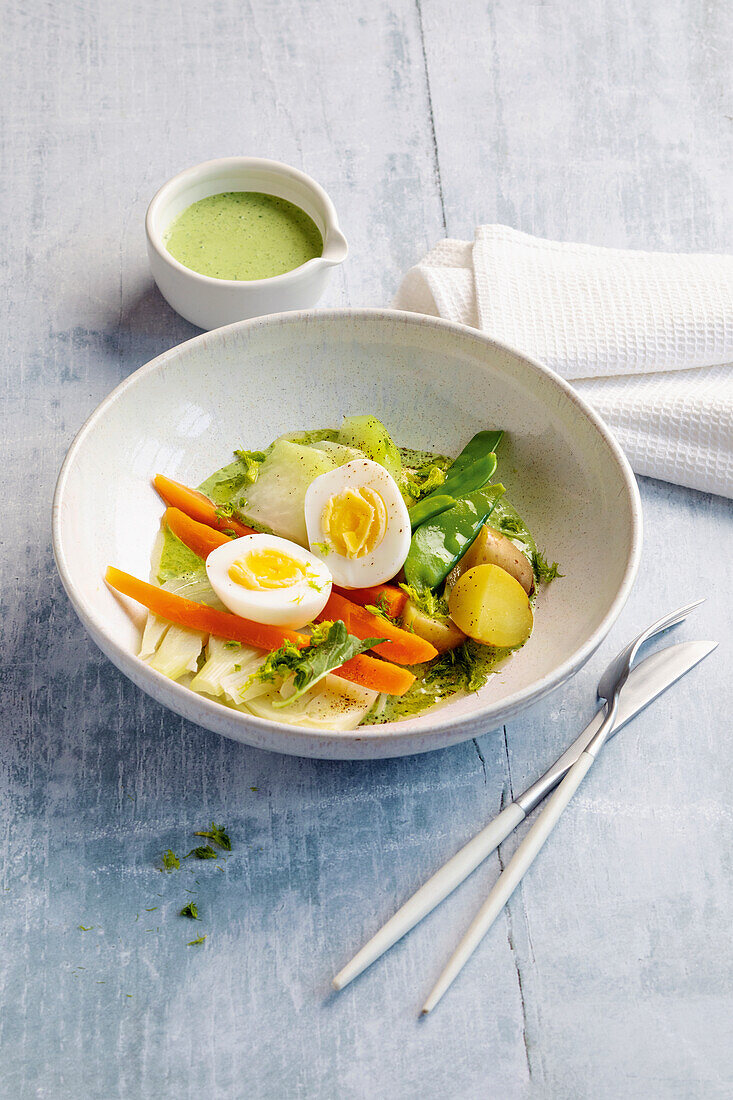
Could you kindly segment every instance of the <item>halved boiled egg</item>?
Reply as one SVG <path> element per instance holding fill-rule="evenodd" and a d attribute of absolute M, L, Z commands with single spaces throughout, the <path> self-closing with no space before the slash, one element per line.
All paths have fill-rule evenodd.
<path fill-rule="evenodd" d="M 312 553 L 326 562 L 335 583 L 346 588 L 362 588 L 387 581 L 395 576 L 404 563 L 411 542 L 411 527 L 408 511 L 396 482 L 384 467 L 371 460 L 358 459 L 316 477 L 307 489 L 305 497 L 305 516 L 309 545 Z"/>
<path fill-rule="evenodd" d="M 333 580 L 328 567 L 311 553 L 286 539 L 265 534 L 252 534 L 231 541 L 213 550 L 206 559 L 206 571 L 212 587 L 225 606 L 234 613 L 256 622 L 298 629 L 313 620 L 322 610 L 330 595 Z"/>

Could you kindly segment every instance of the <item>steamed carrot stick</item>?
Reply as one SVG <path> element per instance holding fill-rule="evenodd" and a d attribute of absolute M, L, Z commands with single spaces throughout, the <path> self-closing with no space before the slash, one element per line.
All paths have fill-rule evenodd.
<path fill-rule="evenodd" d="M 114 567 L 108 567 L 105 578 L 110 587 L 140 603 L 156 615 L 179 625 L 269 651 L 277 649 L 288 639 L 302 648 L 310 644 L 309 636 L 289 629 L 256 623 L 247 619 L 200 604 L 143 581 Z M 416 678 L 408 671 L 362 653 L 352 658 L 339 668 L 333 670 L 335 675 L 379 692 L 396 695 L 404 694 Z"/>
<path fill-rule="evenodd" d="M 168 506 L 177 508 L 193 519 L 218 530 L 233 530 L 238 537 L 254 533 L 254 529 L 246 526 L 233 517 L 222 517 L 217 514 L 216 505 L 204 495 L 158 473 L 153 480 L 154 486 Z"/>
<path fill-rule="evenodd" d="M 172 533 L 194 553 L 205 561 L 209 554 L 218 547 L 232 541 L 230 537 L 205 524 L 196 521 L 184 512 L 177 508 L 169 507 L 164 514 L 163 521 Z"/>
<path fill-rule="evenodd" d="M 398 664 L 418 664 L 428 661 L 438 655 L 434 646 L 417 635 L 402 629 L 380 617 L 376 616 L 332 590 L 328 601 L 317 619 L 321 621 L 328 620 L 342 620 L 350 634 L 362 639 L 373 637 L 385 637 L 386 641 L 373 647 L 373 651 L 381 656 Z"/>
<path fill-rule="evenodd" d="M 415 676 L 405 668 L 366 654 L 357 654 L 338 668 L 333 670 L 333 674 L 364 687 L 387 694 L 399 696 L 405 694 L 415 681 Z"/>
<path fill-rule="evenodd" d="M 339 586 L 334 586 L 333 590 L 346 599 L 361 606 L 370 605 L 379 606 L 391 618 L 396 619 L 401 616 L 408 598 L 406 593 L 393 585 L 385 584 L 380 584 L 371 587 L 356 589 L 345 589 Z"/>

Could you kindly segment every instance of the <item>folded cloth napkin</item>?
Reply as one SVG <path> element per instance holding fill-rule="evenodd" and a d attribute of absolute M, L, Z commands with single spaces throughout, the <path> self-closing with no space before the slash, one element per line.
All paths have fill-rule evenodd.
<path fill-rule="evenodd" d="M 733 496 L 733 256 L 651 253 L 545 241 L 497 224 L 478 227 L 474 241 L 444 240 L 407 273 L 394 301 L 393 308 L 435 315 L 474 327 L 540 361 L 570 381 L 613 430 L 636 472 L 720 495 Z"/>

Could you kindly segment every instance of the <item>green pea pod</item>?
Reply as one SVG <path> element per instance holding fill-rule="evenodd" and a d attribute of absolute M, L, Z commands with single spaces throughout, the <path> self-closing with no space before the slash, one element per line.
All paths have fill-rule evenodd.
<path fill-rule="evenodd" d="M 503 437 L 503 432 L 481 431 L 473 437 L 448 469 L 444 482 L 410 509 L 411 525 L 413 532 L 421 525 L 446 510 L 469 494 L 484 487 L 489 481 L 496 469 L 497 461 L 494 449 Z"/>
<path fill-rule="evenodd" d="M 460 472 L 479 459 L 491 453 L 495 453 L 504 434 L 502 430 L 496 431 L 490 431 L 484 430 L 474 435 L 449 468 L 447 472 L 447 479 Z"/>
<path fill-rule="evenodd" d="M 497 463 L 496 456 L 492 453 L 477 460 L 456 474 L 452 474 L 450 468 L 443 484 L 416 504 L 410 510 L 411 527 L 413 531 L 426 522 L 453 506 L 471 493 L 483 488 L 489 481 L 496 469 Z"/>
<path fill-rule="evenodd" d="M 404 566 L 407 583 L 418 591 L 437 588 L 445 579 L 476 538 L 482 526 L 488 519 L 501 496 L 506 492 L 504 486 L 495 484 L 471 493 L 448 509 L 420 526 L 413 534 L 409 551 Z"/>

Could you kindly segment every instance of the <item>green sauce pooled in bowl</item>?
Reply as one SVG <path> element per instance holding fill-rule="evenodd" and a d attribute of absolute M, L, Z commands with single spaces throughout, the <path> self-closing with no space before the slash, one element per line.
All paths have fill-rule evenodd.
<path fill-rule="evenodd" d="M 322 236 L 316 224 L 304 210 L 284 199 L 260 192 L 241 191 L 221 193 L 204 198 L 188 206 L 173 222 L 164 236 L 164 243 L 172 256 L 191 270 L 214 278 L 244 281 L 270 278 L 288 272 L 321 255 L 323 250 Z"/>

